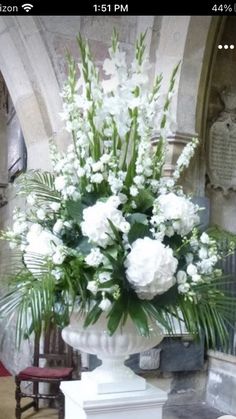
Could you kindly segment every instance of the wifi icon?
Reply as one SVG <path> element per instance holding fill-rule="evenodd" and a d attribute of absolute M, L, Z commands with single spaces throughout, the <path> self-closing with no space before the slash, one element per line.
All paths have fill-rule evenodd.
<path fill-rule="evenodd" d="M 23 3 L 22 8 L 28 13 L 33 7 L 33 5 L 28 3 L 24 4 Z"/>

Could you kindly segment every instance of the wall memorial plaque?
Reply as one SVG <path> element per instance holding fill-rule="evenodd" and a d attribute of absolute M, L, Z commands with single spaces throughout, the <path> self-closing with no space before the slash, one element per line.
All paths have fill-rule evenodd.
<path fill-rule="evenodd" d="M 219 115 L 216 120 L 212 125 L 210 129 L 209 136 L 207 172 L 210 181 L 210 185 L 215 188 L 221 188 L 226 195 L 229 189 L 236 190 L 236 92 L 234 92 L 230 89 L 225 89 L 221 94 L 221 98 L 224 104 L 225 108 Z"/>

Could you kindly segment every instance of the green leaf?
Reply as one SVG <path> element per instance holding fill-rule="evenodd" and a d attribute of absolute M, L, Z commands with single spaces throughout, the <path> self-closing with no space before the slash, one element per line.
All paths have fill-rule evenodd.
<path fill-rule="evenodd" d="M 119 325 L 124 314 L 126 310 L 126 305 L 125 305 L 123 300 L 120 298 L 120 299 L 114 302 L 111 310 L 109 314 L 109 318 L 107 326 L 109 331 L 111 335 L 115 332 Z"/>
<path fill-rule="evenodd" d="M 135 222 L 131 227 L 129 232 L 128 235 L 128 239 L 130 244 L 131 244 L 136 240 L 139 238 L 150 237 L 152 237 L 151 233 L 148 226 L 140 223 Z"/>
<path fill-rule="evenodd" d="M 115 238 L 118 243 L 122 243 L 122 239 L 121 238 L 120 233 L 115 226 L 113 222 L 109 219 L 107 219 L 108 222 L 110 226 Z"/>
<path fill-rule="evenodd" d="M 144 309 L 150 318 L 154 318 L 156 320 L 169 332 L 171 332 L 171 326 L 168 320 L 168 316 L 165 316 L 165 315 L 162 308 L 156 307 L 152 304 L 152 302 L 147 301 L 143 301 L 143 303 L 142 304 Z"/>
<path fill-rule="evenodd" d="M 84 327 L 86 327 L 92 324 L 96 323 L 96 322 L 100 316 L 102 312 L 102 311 L 98 304 L 100 303 L 97 303 L 89 312 L 86 317 L 84 323 Z"/>
<path fill-rule="evenodd" d="M 90 252 L 93 247 L 93 246 L 90 242 L 89 244 L 88 238 L 84 237 L 82 237 L 79 241 L 76 248 L 78 250 L 85 256 L 87 256 Z"/>
<path fill-rule="evenodd" d="M 143 224 L 147 224 L 147 215 L 142 213 L 134 213 L 130 214 L 127 218 L 127 220 L 131 225 L 135 223 L 135 222 L 138 223 Z"/>
<path fill-rule="evenodd" d="M 137 197 L 135 198 L 135 202 L 137 206 L 137 208 L 140 212 L 144 213 L 153 206 L 154 200 L 155 199 L 152 193 L 147 189 L 142 189 L 139 193 Z"/>
<path fill-rule="evenodd" d="M 129 300 L 128 310 L 129 314 L 135 325 L 140 335 L 145 336 L 149 336 L 149 329 L 148 325 L 147 316 L 142 306 L 142 303 L 138 300 L 135 299 Z"/>
<path fill-rule="evenodd" d="M 66 201 L 66 208 L 70 217 L 77 222 L 80 223 L 82 222 L 82 217 L 84 206 L 83 206 L 81 201 L 77 201 L 70 200 Z"/>

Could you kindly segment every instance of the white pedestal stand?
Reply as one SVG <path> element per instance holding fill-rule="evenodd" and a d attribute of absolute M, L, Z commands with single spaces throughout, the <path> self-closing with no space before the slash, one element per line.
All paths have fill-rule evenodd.
<path fill-rule="evenodd" d="M 147 385 L 146 390 L 134 391 L 129 391 L 118 393 L 97 394 L 93 387 L 92 389 L 86 381 L 70 381 L 61 383 L 61 389 L 65 397 L 65 419 L 139 419 L 162 419 L 162 412 L 163 406 L 167 399 L 167 393 L 151 385 Z"/>

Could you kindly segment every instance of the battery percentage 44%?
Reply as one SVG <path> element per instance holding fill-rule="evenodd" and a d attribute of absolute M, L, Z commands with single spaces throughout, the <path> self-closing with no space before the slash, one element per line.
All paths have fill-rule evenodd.
<path fill-rule="evenodd" d="M 212 11 L 217 12 L 228 12 L 228 13 L 233 11 L 233 6 L 230 4 L 214 4 L 213 8 L 212 6 Z"/>

